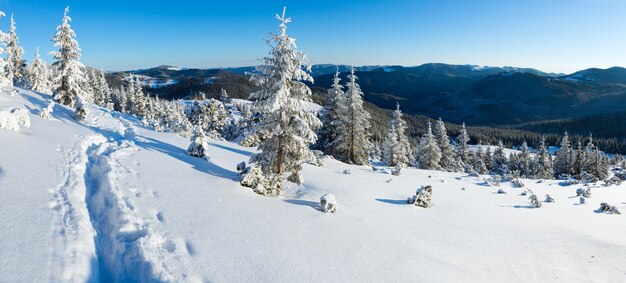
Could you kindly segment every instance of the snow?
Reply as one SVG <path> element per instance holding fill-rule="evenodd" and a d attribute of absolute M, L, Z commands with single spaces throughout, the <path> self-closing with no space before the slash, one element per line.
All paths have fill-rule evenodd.
<path fill-rule="evenodd" d="M 30 119 L 27 113 L 27 111 L 21 108 L 8 108 L 6 109 L 0 109 L 0 129 L 4 129 L 14 131 L 19 131 L 21 127 L 28 128 L 30 127 Z"/>
<path fill-rule="evenodd" d="M 0 282 L 132 281 L 239 282 L 359 282 L 510 281 L 623 282 L 626 257 L 626 220 L 623 215 L 612 215 L 596 212 L 603 201 L 626 211 L 626 184 L 608 187 L 591 184 L 593 196 L 580 205 L 575 191 L 583 185 L 560 186 L 556 180 L 524 180 L 525 188 L 514 188 L 510 182 L 504 182 L 498 187 L 485 186 L 483 178 L 462 174 L 404 168 L 400 176 L 392 176 L 385 166 L 374 172 L 371 167 L 349 165 L 327 158 L 323 167 L 303 165 L 304 186 L 288 185 L 281 198 L 263 197 L 240 185 L 236 165 L 247 160 L 256 150 L 224 141 L 208 140 L 209 161 L 187 155 L 189 140 L 170 133 L 159 133 L 143 127 L 135 118 L 92 106 L 84 124 L 73 121 L 73 110 L 60 105 L 55 106 L 50 119 L 38 118 L 39 110 L 49 105 L 50 96 L 19 89 L 14 97 L 0 91 L 0 109 L 23 108 L 32 125 L 17 132 L 0 130 Z M 407 200 L 419 187 L 432 185 L 432 207 L 426 209 L 407 204 Z M 320 196 L 332 193 L 342 206 L 335 214 L 320 212 Z M 527 197 L 520 194 L 530 188 L 541 200 L 548 193 L 555 201 L 533 209 Z M 340 173 L 347 169 L 352 172 L 348 175 Z M 499 188 L 507 194 L 495 194 Z"/>

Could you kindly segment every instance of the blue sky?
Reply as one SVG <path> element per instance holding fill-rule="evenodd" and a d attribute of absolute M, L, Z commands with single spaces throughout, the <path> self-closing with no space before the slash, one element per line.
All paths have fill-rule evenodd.
<path fill-rule="evenodd" d="M 44 54 L 53 49 L 50 39 L 61 19 L 64 7 L 68 5 L 83 53 L 82 63 L 110 70 L 123 70 L 143 68 L 164 64 L 201 68 L 254 65 L 269 50 L 264 41 L 268 33 L 277 31 L 277 23 L 273 16 L 287 6 L 287 15 L 294 18 L 287 32 L 297 39 L 299 48 L 309 54 L 310 63 L 330 63 L 364 65 L 396 64 L 401 65 L 417 65 L 430 62 L 503 66 L 531 67 L 553 72 L 570 72 L 590 67 L 626 66 L 626 0 L 444 0 L 430 1 L 412 0 L 382 1 L 354 0 L 332 1 L 325 0 L 307 1 L 167 1 L 109 0 L 105 1 L 15 0 L 0 0 L 0 9 L 8 15 L 0 21 L 0 29 L 8 31 L 9 15 L 14 14 L 21 42 L 26 50 L 26 58 L 30 61 L 37 46 Z"/>

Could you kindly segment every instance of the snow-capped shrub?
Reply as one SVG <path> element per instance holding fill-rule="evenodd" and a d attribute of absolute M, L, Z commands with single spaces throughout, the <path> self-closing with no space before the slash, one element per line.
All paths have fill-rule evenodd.
<path fill-rule="evenodd" d="M 584 183 L 594 183 L 599 181 L 599 178 L 596 176 L 592 174 L 586 172 L 582 172 L 579 176 L 579 180 Z"/>
<path fill-rule="evenodd" d="M 76 100 L 75 107 L 74 119 L 80 122 L 84 121 L 88 113 L 87 104 L 85 100 L 82 96 L 78 95 Z"/>
<path fill-rule="evenodd" d="M 419 188 L 413 196 L 407 199 L 407 203 L 410 204 L 414 204 L 415 206 L 419 206 L 425 208 L 430 208 L 432 205 L 431 196 L 432 198 L 432 186 L 421 186 L 423 187 Z"/>
<path fill-rule="evenodd" d="M 557 178 L 559 180 L 568 180 L 572 179 L 571 175 L 564 173 L 560 174 Z"/>
<path fill-rule="evenodd" d="M 502 188 L 498 189 L 497 194 L 506 194 L 506 192 L 502 189 L 500 189 Z"/>
<path fill-rule="evenodd" d="M 396 164 L 395 168 L 393 170 L 392 168 L 391 174 L 395 176 L 399 176 L 401 172 L 401 170 L 402 168 L 400 164 Z"/>
<path fill-rule="evenodd" d="M 576 190 L 576 195 L 579 196 L 586 198 L 590 198 L 591 196 L 591 189 L 589 188 L 580 188 Z"/>
<path fill-rule="evenodd" d="M 523 188 L 525 185 L 521 180 L 517 179 L 513 179 L 512 182 L 513 187 L 518 188 Z"/>
<path fill-rule="evenodd" d="M 544 202 L 550 203 L 554 203 L 555 202 L 553 198 L 548 194 L 545 195 L 546 198 Z"/>
<path fill-rule="evenodd" d="M 322 167 L 324 164 L 324 159 L 325 155 L 322 151 L 318 150 L 311 150 L 315 158 L 312 161 L 308 162 L 310 164 L 315 166 Z"/>
<path fill-rule="evenodd" d="M 372 166 L 372 170 L 375 172 L 379 170 L 379 168 L 375 166 Z"/>
<path fill-rule="evenodd" d="M 473 170 L 471 171 L 470 171 L 468 175 L 471 177 L 480 177 L 479 173 Z"/>
<path fill-rule="evenodd" d="M 626 180 L 626 170 L 621 170 L 616 172 L 615 171 L 614 177 L 616 177 L 623 181 Z"/>
<path fill-rule="evenodd" d="M 206 141 L 206 137 L 204 133 L 200 127 L 196 126 L 194 130 L 193 134 L 191 138 L 191 143 L 188 148 L 187 151 L 189 155 L 202 158 L 206 158 L 207 156 L 208 145 Z"/>
<path fill-rule="evenodd" d="M 56 102 L 52 101 L 47 105 L 47 107 L 42 109 L 39 115 L 41 118 L 45 119 L 49 119 L 50 117 L 50 113 L 52 112 Z"/>
<path fill-rule="evenodd" d="M 527 191 L 524 191 L 519 194 L 522 196 L 526 196 L 527 195 Z"/>
<path fill-rule="evenodd" d="M 320 199 L 321 211 L 328 213 L 335 213 L 337 210 L 337 203 L 334 195 L 332 194 L 323 194 Z"/>
<path fill-rule="evenodd" d="M 581 204 L 585 204 L 585 198 L 581 196 L 579 199 L 579 203 Z"/>
<path fill-rule="evenodd" d="M 599 212 L 603 212 L 609 214 L 621 214 L 621 212 L 614 206 L 609 205 L 608 203 L 602 202 L 599 209 L 598 210 Z"/>
<path fill-rule="evenodd" d="M 26 128 L 30 128 L 30 119 L 28 113 L 25 109 L 17 108 L 9 108 L 0 110 L 0 129 L 5 129 L 13 131 L 18 131 L 22 126 Z"/>
<path fill-rule="evenodd" d="M 493 175 L 492 177 L 485 180 L 485 184 L 486 184 L 490 186 L 500 186 L 501 180 L 501 179 L 500 175 Z"/>
<path fill-rule="evenodd" d="M 242 170 L 240 183 L 243 186 L 252 188 L 255 193 L 266 196 L 273 195 L 277 195 L 278 193 L 276 186 L 266 178 L 263 174 L 260 165 L 255 165 Z"/>
<path fill-rule="evenodd" d="M 350 175 L 351 173 L 352 172 L 348 169 L 345 169 L 343 172 L 343 174 Z"/>
<path fill-rule="evenodd" d="M 616 185 L 621 185 L 622 181 L 622 179 L 620 177 L 614 176 L 604 181 L 605 182 L 604 186 L 609 187 L 607 186 Z"/>
<path fill-rule="evenodd" d="M 541 202 L 535 194 L 531 192 L 531 195 L 529 197 L 530 202 L 533 207 L 537 208 L 541 207 Z"/>

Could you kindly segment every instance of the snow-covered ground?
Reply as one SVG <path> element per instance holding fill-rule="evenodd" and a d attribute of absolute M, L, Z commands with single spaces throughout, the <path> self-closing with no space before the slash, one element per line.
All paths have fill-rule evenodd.
<path fill-rule="evenodd" d="M 374 172 L 370 167 L 349 165 L 327 159 L 324 167 L 304 165 L 304 186 L 290 185 L 282 198 L 263 197 L 239 185 L 235 164 L 247 160 L 254 150 L 223 141 L 210 141 L 209 161 L 186 155 L 188 140 L 169 133 L 158 133 L 141 127 L 135 119 L 93 107 L 85 124 L 74 122 L 71 109 L 56 105 L 49 120 L 39 118 L 39 110 L 47 106 L 51 97 L 19 89 L 17 94 L 10 96 L 6 87 L 0 94 L 0 109 L 21 108 L 28 112 L 31 127 L 20 127 L 17 132 L 0 129 L 0 282 L 169 281 L 192 282 L 410 282 L 499 281 L 620 282 L 626 280 L 626 219 L 624 215 L 611 215 L 595 212 L 605 201 L 626 212 L 626 184 L 616 187 L 592 186 L 593 196 L 580 206 L 575 191 L 583 185 L 562 186 L 556 181 L 523 180 L 542 200 L 548 192 L 556 201 L 535 209 L 521 192 L 525 189 L 514 188 L 507 182 L 500 186 L 507 194 L 496 194 L 498 187 L 488 187 L 482 179 L 457 173 L 404 169 L 400 176 L 392 176 L 386 168 Z M 406 199 L 422 185 L 433 185 L 433 208 L 425 209 L 406 204 Z M 337 198 L 339 209 L 334 215 L 319 212 L 319 197 L 331 192 Z M 348 168 L 352 174 L 342 174 Z"/>

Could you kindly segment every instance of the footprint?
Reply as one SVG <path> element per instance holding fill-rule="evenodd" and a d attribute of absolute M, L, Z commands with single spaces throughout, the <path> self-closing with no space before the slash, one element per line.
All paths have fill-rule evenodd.
<path fill-rule="evenodd" d="M 190 256 L 195 256 L 196 254 L 196 250 L 193 244 L 190 240 L 186 240 L 188 241 L 185 241 L 185 246 L 187 251 Z"/>
<path fill-rule="evenodd" d="M 159 221 L 159 222 L 163 223 L 164 221 L 164 216 L 162 212 L 158 212 L 156 215 L 156 216 Z"/>
<path fill-rule="evenodd" d="M 176 251 L 176 246 L 174 242 L 170 240 L 168 240 L 163 243 L 163 246 L 168 252 L 173 253 Z"/>

